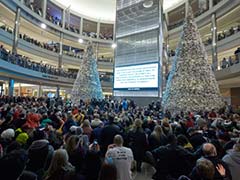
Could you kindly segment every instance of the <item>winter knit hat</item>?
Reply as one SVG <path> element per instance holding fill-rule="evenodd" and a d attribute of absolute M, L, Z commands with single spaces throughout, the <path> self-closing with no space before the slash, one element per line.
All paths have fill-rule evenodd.
<path fill-rule="evenodd" d="M 10 139 L 14 138 L 15 134 L 15 131 L 12 129 L 11 128 L 4 130 L 1 134 L 1 138 L 3 139 L 7 139 L 12 140 Z"/>
<path fill-rule="evenodd" d="M 27 133 L 23 132 L 21 133 L 16 137 L 16 141 L 22 145 L 26 144 L 27 141 L 29 137 Z"/>

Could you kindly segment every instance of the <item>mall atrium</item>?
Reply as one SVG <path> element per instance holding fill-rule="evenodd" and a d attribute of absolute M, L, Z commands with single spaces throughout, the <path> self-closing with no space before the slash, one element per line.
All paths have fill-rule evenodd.
<path fill-rule="evenodd" d="M 240 0 L 0 0 L 0 135 L 0 158 L 0 179 L 47 179 L 111 180 L 174 179 L 211 180 L 216 179 L 239 180 L 240 160 L 240 143 L 238 139 L 240 131 Z M 82 172 L 70 178 L 54 172 L 53 160 L 37 158 L 33 140 L 39 140 L 42 132 L 49 135 L 49 127 L 62 134 L 62 142 L 56 134 L 50 143 L 55 151 L 60 156 L 67 152 L 61 152 L 61 148 L 68 150 L 69 161 L 76 169 L 80 168 Z M 194 159 L 189 172 L 180 167 L 188 165 L 183 163 L 175 169 L 161 156 L 161 152 L 151 151 L 160 145 L 177 142 L 186 149 L 190 149 L 187 160 Z M 6 157 L 11 148 L 20 150 L 20 145 L 36 156 L 29 160 L 32 164 L 26 163 L 27 172 L 16 168 L 20 173 L 12 177 L 5 176 L 9 171 L 1 172 L 4 163 L 9 165 Z M 85 154 L 84 143 L 81 134 L 87 135 L 89 144 L 99 146 L 101 154 L 99 159 L 95 156 L 83 158 L 81 167 L 72 159 L 81 157 L 69 154 L 67 136 L 74 132 L 76 136 L 71 142 L 83 142 L 81 153 Z M 124 146 L 131 148 L 122 155 L 135 160 L 136 173 L 130 178 L 126 172 L 135 172 L 133 167 L 127 170 L 129 163 L 117 164 L 114 158 L 115 152 L 110 152 L 108 145 L 112 143 L 119 147 L 124 139 Z M 209 125 L 207 130 L 217 132 L 215 144 L 205 140 L 203 136 L 191 139 L 192 134 L 198 131 L 205 132 L 205 124 Z M 222 153 L 217 162 L 194 154 L 200 146 L 204 153 Z M 228 164 L 226 151 L 230 149 L 237 151 L 236 160 L 232 169 Z M 112 129 L 112 134 L 107 131 L 105 121 L 120 123 L 120 130 Z M 235 124 L 231 130 L 222 129 L 217 123 L 213 124 L 218 118 L 222 119 L 223 125 Z M 157 146 L 151 146 L 151 134 L 161 137 L 161 141 L 168 141 L 168 143 L 156 142 Z M 41 167 L 45 174 L 41 174 L 35 162 L 48 161 L 52 165 Z M 170 161 L 184 161 L 183 157 L 177 156 L 172 152 Z M 106 152 L 106 164 L 97 167 L 88 164 L 103 161 Z M 159 160 L 164 161 L 169 171 L 161 171 Z M 134 134 L 123 132 L 124 128 L 129 130 L 133 123 Z M 20 125 L 12 122 L 18 118 L 26 120 Z M 95 132 L 95 127 L 104 131 L 106 136 L 99 135 L 100 130 Z M 32 131 L 37 132 L 36 139 L 30 137 Z M 28 123 L 30 113 L 37 115 Z M 138 131 L 140 127 L 144 129 L 145 137 Z M 222 111 L 216 112 L 224 107 L 225 116 L 220 116 Z M 183 122 L 186 127 L 174 127 Z M 44 146 L 44 142 L 37 142 L 40 146 Z M 209 113 L 205 120 L 204 111 Z M 121 137 L 115 135 L 121 131 Z M 145 140 L 148 145 L 141 145 Z M 17 144 L 9 144 L 14 140 Z M 60 117 L 59 123 L 54 122 Z M 23 139 L 18 140 L 21 134 Z M 95 105 L 88 106 L 90 102 Z M 77 132 L 78 127 L 82 133 Z M 45 153 L 39 153 L 41 157 Z"/>

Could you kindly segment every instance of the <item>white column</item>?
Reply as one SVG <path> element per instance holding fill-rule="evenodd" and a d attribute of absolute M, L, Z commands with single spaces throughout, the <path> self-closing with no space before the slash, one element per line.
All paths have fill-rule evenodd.
<path fill-rule="evenodd" d="M 80 25 L 80 35 L 84 34 L 83 33 L 83 18 L 81 18 Z"/>
<path fill-rule="evenodd" d="M 47 4 L 47 0 L 42 0 L 42 15 L 45 20 L 46 18 Z"/>
<path fill-rule="evenodd" d="M 218 39 L 217 32 L 217 26 L 216 15 L 217 14 L 213 13 L 211 19 L 211 26 L 212 42 L 212 60 L 213 70 L 217 70 L 218 68 L 218 61 L 217 46 L 217 37 Z"/>
<path fill-rule="evenodd" d="M 42 95 L 42 86 L 40 85 L 38 86 L 37 97 L 41 97 Z"/>
<path fill-rule="evenodd" d="M 213 0 L 209 0 L 209 8 L 210 10 L 213 6 Z"/>
<path fill-rule="evenodd" d="M 17 7 L 17 9 L 15 15 L 15 21 L 14 26 L 13 39 L 12 52 L 15 54 L 17 54 L 18 44 L 19 31 L 20 23 L 20 19 L 21 11 L 20 7 Z"/>
<path fill-rule="evenodd" d="M 19 87 L 18 96 L 21 96 L 21 83 L 19 83 Z"/>
<path fill-rule="evenodd" d="M 98 22 L 97 25 L 97 38 L 99 38 L 100 32 L 100 22 Z"/>

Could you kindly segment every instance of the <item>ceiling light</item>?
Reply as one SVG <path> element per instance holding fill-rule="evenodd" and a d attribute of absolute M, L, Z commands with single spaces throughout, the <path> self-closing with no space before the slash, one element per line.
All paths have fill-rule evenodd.
<path fill-rule="evenodd" d="M 80 43 L 83 43 L 83 39 L 78 39 L 79 44 Z"/>
<path fill-rule="evenodd" d="M 117 44 L 114 43 L 110 46 L 114 49 L 117 47 Z"/>
<path fill-rule="evenodd" d="M 42 29 L 46 29 L 47 26 L 45 25 L 47 24 L 41 23 L 41 27 Z"/>
<path fill-rule="evenodd" d="M 143 7 L 148 8 L 152 7 L 153 5 L 153 0 L 145 0 L 143 4 Z"/>

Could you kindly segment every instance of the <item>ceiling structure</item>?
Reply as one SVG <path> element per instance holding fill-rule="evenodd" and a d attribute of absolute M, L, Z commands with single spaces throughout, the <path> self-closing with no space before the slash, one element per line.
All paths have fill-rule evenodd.
<path fill-rule="evenodd" d="M 115 21 L 116 1 L 118 0 L 53 0 L 53 2 L 56 1 L 65 6 L 66 7 L 70 7 L 74 11 L 92 18 L 102 20 L 111 21 Z M 162 0 L 164 1 L 163 6 L 164 10 L 166 10 L 170 9 L 175 6 L 176 6 L 184 1 L 182 0 Z"/>

